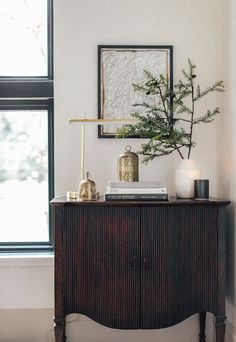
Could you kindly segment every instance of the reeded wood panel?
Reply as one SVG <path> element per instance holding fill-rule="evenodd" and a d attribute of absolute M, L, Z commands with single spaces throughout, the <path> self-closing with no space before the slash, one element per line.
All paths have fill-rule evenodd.
<path fill-rule="evenodd" d="M 216 309 L 217 291 L 217 206 L 186 206 L 174 207 L 164 207 L 142 208 L 141 211 L 141 287 L 141 329 L 163 328 L 175 324 L 198 312 L 206 311 L 215 313 Z"/>
<path fill-rule="evenodd" d="M 65 295 L 64 300 L 65 314 L 76 312 L 83 314 L 104 325 L 114 328 L 132 329 L 139 328 L 140 315 L 140 208 L 112 207 L 107 208 L 101 207 L 89 207 L 65 206 L 64 211 L 63 238 L 63 286 Z"/>

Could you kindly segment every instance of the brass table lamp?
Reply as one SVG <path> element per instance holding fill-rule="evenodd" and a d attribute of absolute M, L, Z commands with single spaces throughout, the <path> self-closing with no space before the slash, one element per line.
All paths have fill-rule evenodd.
<path fill-rule="evenodd" d="M 76 123 L 82 124 L 81 125 L 81 180 L 82 180 L 85 174 L 84 162 L 85 146 L 85 125 L 90 124 L 95 125 L 99 125 L 118 124 L 122 124 L 120 123 L 129 124 L 135 123 L 138 121 L 135 119 L 131 119 L 133 118 L 127 119 L 86 119 L 85 117 L 82 119 L 73 118 L 69 119 L 69 124 Z"/>

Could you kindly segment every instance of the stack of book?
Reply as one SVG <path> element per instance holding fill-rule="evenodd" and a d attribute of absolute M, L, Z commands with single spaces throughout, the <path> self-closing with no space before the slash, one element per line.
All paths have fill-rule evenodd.
<path fill-rule="evenodd" d="M 105 200 L 109 201 L 120 200 L 141 200 L 160 201 L 164 201 L 168 200 L 168 195 L 166 187 L 163 187 L 161 183 L 157 181 L 152 181 L 130 182 L 120 182 L 110 182 L 105 194 Z"/>

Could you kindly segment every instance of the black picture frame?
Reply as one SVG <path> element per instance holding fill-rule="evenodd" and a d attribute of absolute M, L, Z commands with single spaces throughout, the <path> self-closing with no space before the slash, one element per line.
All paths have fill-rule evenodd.
<path fill-rule="evenodd" d="M 168 74 L 170 82 L 170 88 L 173 89 L 173 45 L 98 45 L 98 119 L 123 118 L 129 118 L 132 110 L 132 106 L 135 102 L 131 103 L 132 99 L 132 83 L 140 83 L 142 73 L 144 78 L 143 70 L 147 70 L 155 74 Z M 114 126 L 110 126 L 98 125 L 98 138 L 115 138 L 115 131 Z M 129 108 L 129 110 L 123 110 L 123 108 Z M 134 136 L 131 138 L 140 138 Z"/>

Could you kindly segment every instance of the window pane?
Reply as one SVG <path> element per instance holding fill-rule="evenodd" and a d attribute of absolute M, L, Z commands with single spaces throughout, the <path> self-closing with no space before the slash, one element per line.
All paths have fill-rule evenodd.
<path fill-rule="evenodd" d="M 1 219 L 0 238 L 0 242 L 44 242 L 49 241 L 48 212 L 48 113 L 46 110 L 36 111 L 29 110 L 27 111 L 0 111 L 0 215 Z"/>
<path fill-rule="evenodd" d="M 47 76 L 48 72 L 47 67 L 48 62 L 47 55 L 47 0 L 0 0 L 0 44 L 1 48 L 0 59 L 0 76 Z"/>

